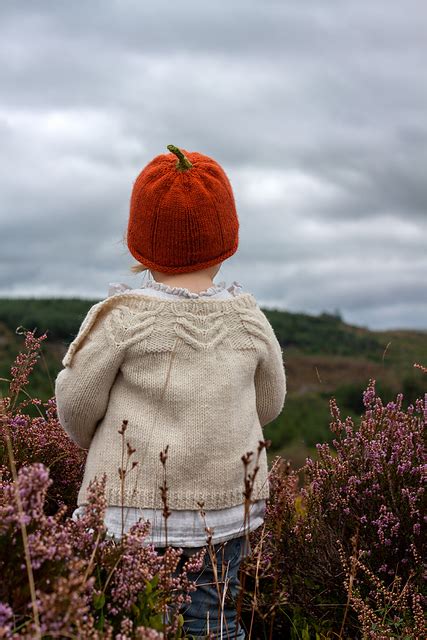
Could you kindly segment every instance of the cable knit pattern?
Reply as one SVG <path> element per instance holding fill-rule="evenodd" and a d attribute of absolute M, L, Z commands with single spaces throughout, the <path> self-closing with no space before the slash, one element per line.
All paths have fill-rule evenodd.
<path fill-rule="evenodd" d="M 285 400 L 286 380 L 281 347 L 268 320 L 249 292 L 228 299 L 190 298 L 177 301 L 155 298 L 130 291 L 116 294 L 94 305 L 89 311 L 63 359 L 64 368 L 57 376 L 55 387 L 59 420 L 71 439 L 84 448 L 89 448 L 84 475 L 77 502 L 79 506 L 86 503 L 86 489 L 92 477 L 107 474 L 106 498 L 109 505 L 120 505 L 121 437 L 117 432 L 125 418 L 129 422 L 124 438 L 136 451 L 131 458 L 139 463 L 129 474 L 125 488 L 124 505 L 145 508 L 162 508 L 160 487 L 164 476 L 159 453 L 169 444 L 166 466 L 169 508 L 198 510 L 198 501 L 204 501 L 205 510 L 225 508 L 243 503 L 243 464 L 240 457 L 249 450 L 255 452 L 248 471 L 253 471 L 258 443 L 263 437 L 262 427 L 280 414 Z M 267 458 L 263 449 L 255 482 L 253 499 L 269 498 Z"/>

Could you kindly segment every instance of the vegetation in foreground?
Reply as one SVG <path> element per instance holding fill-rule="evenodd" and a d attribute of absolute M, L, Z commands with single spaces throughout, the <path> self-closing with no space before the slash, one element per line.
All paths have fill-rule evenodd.
<path fill-rule="evenodd" d="M 427 420 L 427 394 L 405 407 L 401 393 L 392 401 L 382 402 L 372 378 L 362 396 L 363 410 L 359 420 L 342 419 L 335 397 L 329 400 L 332 443 L 317 444 L 317 453 L 296 470 L 284 459 L 276 455 L 269 473 L 271 493 L 264 525 L 250 535 L 253 553 L 241 566 L 242 589 L 236 605 L 249 638 L 305 640 L 331 638 L 388 640 L 394 638 L 421 640 L 426 637 L 425 540 L 422 535 L 426 464 L 424 431 Z M 29 378 L 40 355 L 41 342 L 47 337 L 26 331 L 24 347 L 12 364 L 7 394 L 0 403 L 0 601 L 0 638 L 154 638 L 185 638 L 180 610 L 194 588 L 190 577 L 203 560 L 203 552 L 182 567 L 179 562 L 180 550 L 170 548 L 163 557 L 144 541 L 149 527 L 139 521 L 120 542 L 110 538 L 103 523 L 105 478 L 91 484 L 89 512 L 79 522 L 71 519 L 87 453 L 69 440 L 57 420 L 54 397 L 43 403 L 29 392 Z M 245 478 L 242 464 L 242 491 L 250 504 L 252 479 Z M 427 368 L 414 365 L 420 375 L 427 374 Z M 119 435 L 125 445 L 125 429 L 117 428 Z M 298 487 L 298 475 L 304 476 L 304 487 Z M 128 465 L 120 471 L 125 482 Z"/>

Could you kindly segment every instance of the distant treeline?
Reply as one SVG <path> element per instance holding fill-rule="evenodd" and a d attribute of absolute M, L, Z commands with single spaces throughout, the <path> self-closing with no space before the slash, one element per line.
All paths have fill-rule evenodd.
<path fill-rule="evenodd" d="M 368 330 L 350 326 L 344 323 L 338 315 L 323 313 L 319 316 L 276 310 L 264 310 L 274 329 L 282 348 L 294 347 L 308 354 L 326 354 L 347 356 L 352 355 L 362 355 L 373 360 L 380 360 L 384 349 L 383 342 Z M 81 323 L 90 307 L 98 301 L 75 298 L 38 299 L 34 298 L 22 299 L 2 298 L 0 302 L 0 321 L 14 332 L 19 325 L 31 330 L 37 327 L 37 335 L 47 330 L 49 340 L 69 343 L 77 333 Z"/>
<path fill-rule="evenodd" d="M 71 342 L 77 333 L 81 323 L 90 307 L 99 301 L 76 298 L 54 298 L 50 299 L 28 298 L 15 299 L 11 298 L 0 298 L 0 322 L 4 323 L 13 333 L 19 325 L 29 330 L 37 329 L 36 336 L 47 331 L 49 340 Z"/>
<path fill-rule="evenodd" d="M 362 355 L 373 360 L 380 360 L 384 349 L 382 341 L 368 330 L 348 325 L 337 315 L 326 313 L 316 316 L 300 313 L 294 313 L 278 310 L 264 310 L 273 327 L 281 345 L 286 348 L 295 347 L 307 354 L 323 354 L 347 356 L 352 355 Z"/>

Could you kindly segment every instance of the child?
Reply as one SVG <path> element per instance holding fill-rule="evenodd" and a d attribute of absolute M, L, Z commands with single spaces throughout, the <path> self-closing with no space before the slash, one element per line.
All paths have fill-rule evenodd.
<path fill-rule="evenodd" d="M 151 521 L 150 540 L 160 551 L 167 545 L 183 547 L 183 555 L 190 555 L 206 544 L 206 534 L 210 532 L 219 580 L 226 575 L 225 585 L 235 600 L 239 589 L 238 571 L 242 558 L 249 553 L 247 533 L 261 525 L 269 492 L 266 450 L 258 445 L 264 439 L 262 428 L 281 413 L 286 396 L 286 379 L 281 348 L 269 322 L 251 293 L 242 292 L 240 283 L 213 285 L 213 280 L 223 261 L 237 251 L 239 224 L 231 185 L 221 166 L 210 157 L 168 145 L 170 153 L 156 156 L 140 173 L 133 186 L 127 232 L 127 246 L 139 264 L 131 269 L 136 272 L 148 269 L 153 277 L 137 289 L 112 284 L 107 298 L 92 306 L 66 353 L 55 386 L 59 421 L 72 440 L 89 451 L 74 518 L 84 509 L 86 489 L 91 479 L 106 472 L 106 525 L 111 535 L 119 537 L 141 517 Z M 219 639 L 218 608 L 225 618 L 224 637 L 242 639 L 247 637 L 236 619 L 236 608 L 220 601 L 208 553 L 203 568 L 194 578 L 199 588 L 191 594 L 192 604 L 183 612 L 185 632 L 201 639 L 211 630 Z M 122 522 L 122 494 L 118 470 L 122 465 L 122 448 L 118 430 L 127 419 L 125 438 L 133 452 L 131 460 L 138 460 L 131 486 L 124 489 L 125 527 Z M 245 515 L 243 456 L 249 452 L 246 473 L 254 473 L 249 521 Z M 167 505 L 171 512 L 165 528 L 161 487 L 166 472 L 167 483 Z M 163 465 L 159 453 L 166 452 Z"/>

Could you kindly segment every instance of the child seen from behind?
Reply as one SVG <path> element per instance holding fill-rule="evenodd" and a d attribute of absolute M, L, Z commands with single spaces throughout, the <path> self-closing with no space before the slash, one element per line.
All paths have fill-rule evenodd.
<path fill-rule="evenodd" d="M 148 539 L 161 553 L 167 545 L 183 548 L 182 562 L 210 541 L 212 553 L 206 553 L 202 570 L 193 576 L 197 586 L 183 612 L 185 632 L 193 637 L 246 638 L 244 629 L 237 620 L 235 604 L 240 585 L 238 575 L 241 559 L 250 553 L 247 533 L 262 525 L 266 500 L 269 496 L 267 459 L 262 428 L 282 413 L 286 392 L 286 378 L 281 347 L 269 322 L 251 293 L 243 291 L 239 282 L 214 284 L 213 280 L 223 261 L 234 254 L 238 247 L 239 223 L 231 184 L 222 167 L 210 157 L 168 145 L 169 153 L 158 155 L 141 171 L 133 185 L 127 231 L 127 246 L 138 263 L 132 270 L 152 275 L 137 289 L 111 283 L 108 297 L 91 307 L 63 359 L 63 369 L 56 378 L 55 389 L 59 421 L 72 440 L 88 451 L 84 474 L 73 518 L 77 518 L 87 502 L 85 493 L 91 480 L 106 473 L 106 525 L 111 535 L 119 538 L 141 517 L 152 522 Z M 126 419 L 124 437 L 137 463 L 123 492 L 118 472 L 122 461 L 122 447 L 118 432 Z M 247 474 L 253 474 L 249 512 L 245 509 L 244 460 Z M 170 514 L 164 517 L 165 495 Z M 161 497 L 166 475 L 167 490 Z"/>

